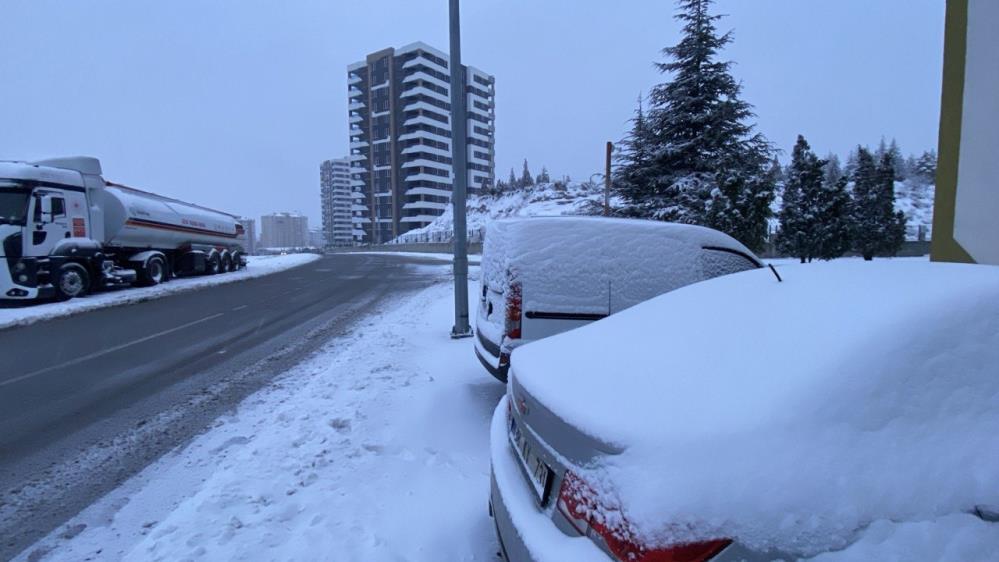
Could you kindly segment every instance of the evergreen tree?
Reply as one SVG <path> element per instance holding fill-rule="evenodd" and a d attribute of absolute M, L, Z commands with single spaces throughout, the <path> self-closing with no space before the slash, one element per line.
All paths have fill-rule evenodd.
<path fill-rule="evenodd" d="M 519 182 L 516 176 L 513 168 L 511 168 L 508 181 L 509 188 L 516 189 L 522 187 Z"/>
<path fill-rule="evenodd" d="M 824 184 L 829 185 L 834 185 L 845 175 L 840 163 L 839 157 L 833 153 L 829 153 L 826 158 L 825 174 L 824 179 Z"/>
<path fill-rule="evenodd" d="M 843 175 L 836 177 L 829 173 L 829 165 L 822 185 L 817 206 L 818 216 L 814 257 L 818 259 L 829 260 L 839 257 L 849 250 L 851 245 L 850 234 L 850 196 L 848 190 L 848 178 Z"/>
<path fill-rule="evenodd" d="M 617 165 L 613 173 L 613 184 L 616 191 L 627 201 L 640 201 L 646 194 L 648 187 L 648 174 L 650 170 L 651 155 L 649 150 L 651 145 L 641 96 L 639 96 L 637 108 L 634 116 L 631 120 L 632 128 L 626 137 L 619 143 L 614 155 Z"/>
<path fill-rule="evenodd" d="M 539 174 L 536 179 L 537 183 L 542 184 L 546 184 L 551 183 L 551 181 L 547 168 L 543 165 L 542 170 Z"/>
<path fill-rule="evenodd" d="M 889 152 L 885 152 L 879 162 L 875 163 L 874 157 L 867 149 L 860 147 L 858 151 L 857 166 L 853 176 L 854 186 L 851 207 L 851 237 L 854 242 L 854 249 L 863 256 L 865 260 L 871 260 L 876 255 L 895 255 L 903 242 L 905 233 L 905 218 L 903 213 L 894 211 L 894 185 L 895 175 L 893 158 Z"/>
<path fill-rule="evenodd" d="M 618 189 L 631 214 L 676 222 L 702 224 L 723 230 L 754 249 L 759 249 L 765 240 L 776 178 L 768 171 L 773 150 L 761 134 L 754 134 L 752 106 L 740 99 L 741 87 L 730 73 L 731 62 L 717 61 L 718 54 L 732 39 L 731 33 L 717 34 L 715 23 L 721 16 L 708 13 L 713 0 L 680 0 L 677 18 L 684 25 L 680 43 L 662 50 L 668 61 L 657 65 L 660 71 L 671 76 L 671 80 L 653 88 L 647 115 L 639 109 L 625 146 L 617 180 Z"/>
<path fill-rule="evenodd" d="M 523 187 L 533 186 L 535 183 L 533 178 L 529 170 L 528 163 L 525 158 L 523 165 L 522 173 L 520 179 L 520 186 Z"/>
<path fill-rule="evenodd" d="M 937 162 L 937 157 L 935 151 L 926 151 L 916 160 L 912 171 L 913 175 L 918 176 L 925 184 L 935 184 L 936 180 Z"/>
<path fill-rule="evenodd" d="M 784 198 L 782 208 L 779 214 L 780 224 L 780 233 L 778 247 L 782 253 L 799 258 L 803 264 L 819 255 L 822 202 L 821 198 L 826 162 L 817 158 L 803 136 L 799 135 L 792 153 L 792 160 L 787 170 L 784 186 Z"/>

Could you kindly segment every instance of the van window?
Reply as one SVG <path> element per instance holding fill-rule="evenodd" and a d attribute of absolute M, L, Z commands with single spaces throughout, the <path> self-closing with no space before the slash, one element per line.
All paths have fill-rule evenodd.
<path fill-rule="evenodd" d="M 702 270 L 706 279 L 757 268 L 760 266 L 746 256 L 736 252 L 705 248 L 702 253 Z"/>

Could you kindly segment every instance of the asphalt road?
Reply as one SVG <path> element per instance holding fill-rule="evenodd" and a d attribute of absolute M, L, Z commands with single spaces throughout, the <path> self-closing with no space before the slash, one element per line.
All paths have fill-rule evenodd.
<path fill-rule="evenodd" d="M 355 321 L 393 297 L 428 285 L 450 271 L 446 263 L 428 258 L 341 254 L 268 276 L 0 331 L 0 561 L 12 558 L 167 451 L 185 443 L 252 392 L 275 378 L 354 325 Z M 62 529 L 58 532 L 76 534 L 80 529 Z"/>

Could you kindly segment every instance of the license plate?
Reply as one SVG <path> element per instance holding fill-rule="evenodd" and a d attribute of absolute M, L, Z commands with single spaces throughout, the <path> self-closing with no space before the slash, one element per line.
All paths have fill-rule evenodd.
<path fill-rule="evenodd" d="M 540 504 L 544 504 L 547 499 L 547 495 L 550 489 L 552 471 L 532 450 L 526 439 L 518 426 L 515 418 L 511 414 L 509 428 L 509 436 L 512 446 L 520 460 Z"/>

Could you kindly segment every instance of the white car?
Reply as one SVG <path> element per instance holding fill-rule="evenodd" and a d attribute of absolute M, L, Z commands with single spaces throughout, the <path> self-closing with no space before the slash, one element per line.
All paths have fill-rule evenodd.
<path fill-rule="evenodd" d="M 750 250 L 726 234 L 704 227 L 644 220 L 589 217 L 542 217 L 496 221 L 489 226 L 484 245 L 479 309 L 477 314 L 475 351 L 485 369 L 505 383 L 513 348 L 590 323 L 677 288 L 718 276 L 762 267 L 761 262 Z"/>
<path fill-rule="evenodd" d="M 518 348 L 506 396 L 495 411 L 491 432 L 492 483 L 490 509 L 508 560 L 638 561 L 839 560 L 995 560 L 999 549 L 999 354 L 999 267 L 918 262 L 846 262 L 784 267 L 782 283 L 770 270 L 747 271 L 682 288 L 588 326 Z"/>

